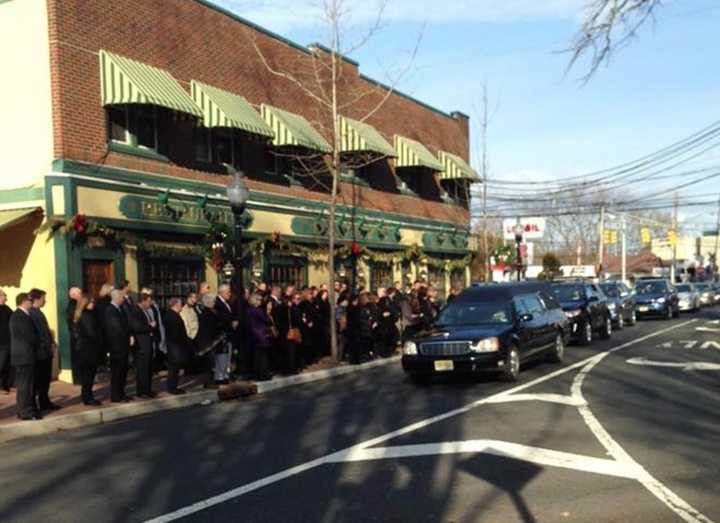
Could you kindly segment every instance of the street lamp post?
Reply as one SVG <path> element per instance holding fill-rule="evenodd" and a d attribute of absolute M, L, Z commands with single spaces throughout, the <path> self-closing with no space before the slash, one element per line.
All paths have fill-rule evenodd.
<path fill-rule="evenodd" d="M 516 259 L 517 281 L 521 281 L 522 257 L 522 253 L 521 246 L 523 239 L 523 234 L 524 230 L 523 225 L 519 223 L 514 226 L 513 231 L 515 236 L 516 248 Z"/>
<path fill-rule="evenodd" d="M 234 272 L 232 277 L 231 286 L 233 293 L 242 301 L 244 294 L 243 272 L 242 245 L 243 224 L 242 217 L 244 213 L 246 204 L 249 198 L 249 191 L 242 172 L 234 171 L 232 179 L 227 187 L 227 195 L 233 215 L 234 221 L 234 237 L 233 254 Z"/>

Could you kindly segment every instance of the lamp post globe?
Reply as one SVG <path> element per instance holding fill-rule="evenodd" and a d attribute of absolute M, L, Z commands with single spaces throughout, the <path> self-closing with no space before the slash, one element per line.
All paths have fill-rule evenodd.
<path fill-rule="evenodd" d="M 234 222 L 234 236 L 233 261 L 235 268 L 231 282 L 231 288 L 236 297 L 242 299 L 244 295 L 243 282 L 242 238 L 243 229 L 243 222 L 242 218 L 250 193 L 246 183 L 245 178 L 242 172 L 229 168 L 232 178 L 226 188 L 228 200 L 233 214 Z"/>

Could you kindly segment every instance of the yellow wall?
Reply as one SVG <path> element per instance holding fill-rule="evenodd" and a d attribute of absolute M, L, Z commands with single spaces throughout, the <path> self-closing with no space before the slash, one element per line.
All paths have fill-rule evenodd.
<path fill-rule="evenodd" d="M 13 0 L 0 3 L 0 60 L 3 72 L 12 72 L 13 79 L 0 81 L 0 98 L 2 102 L 2 124 L 0 128 L 0 142 L 2 149 L 0 156 L 0 189 L 23 187 L 40 182 L 42 178 L 50 169 L 53 153 L 52 117 L 48 26 L 46 0 Z"/>
<path fill-rule="evenodd" d="M 54 245 L 47 232 L 35 236 L 34 232 L 42 222 L 42 215 L 39 213 L 29 219 L 0 232 L 0 287 L 8 294 L 8 303 L 14 310 L 16 295 L 22 292 L 27 292 L 33 288 L 38 288 L 47 291 L 47 304 L 43 310 L 48 320 L 51 329 L 56 333 L 58 324 L 56 287 L 54 261 Z M 57 357 L 55 363 L 57 370 Z"/>
<path fill-rule="evenodd" d="M 329 273 L 328 268 L 326 264 L 319 264 L 309 263 L 308 270 L 308 285 L 313 286 L 319 286 L 322 284 L 327 284 L 328 282 Z"/>

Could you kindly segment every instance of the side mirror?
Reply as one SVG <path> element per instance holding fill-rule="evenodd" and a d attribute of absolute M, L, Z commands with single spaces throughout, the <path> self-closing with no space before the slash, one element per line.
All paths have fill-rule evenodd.
<path fill-rule="evenodd" d="M 522 314 L 519 319 L 521 323 L 526 323 L 532 321 L 534 317 L 533 316 L 533 315 L 528 313 L 526 314 Z"/>

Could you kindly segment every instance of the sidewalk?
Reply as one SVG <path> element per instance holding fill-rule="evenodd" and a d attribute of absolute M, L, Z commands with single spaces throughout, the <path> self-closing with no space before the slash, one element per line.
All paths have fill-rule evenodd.
<path fill-rule="evenodd" d="M 104 423 L 145 414 L 200 404 L 207 404 L 219 401 L 217 388 L 205 388 L 196 376 L 181 377 L 180 388 L 187 390 L 186 394 L 177 396 L 166 393 L 165 372 L 153 379 L 153 390 L 158 393 L 157 399 L 135 399 L 130 403 L 116 404 L 109 402 L 109 375 L 100 374 L 94 387 L 95 397 L 104 404 L 99 407 L 84 406 L 80 398 L 80 386 L 54 381 L 50 391 L 51 400 L 64 408 L 45 414 L 43 420 L 19 421 L 16 416 L 15 391 L 7 395 L 0 391 L 0 443 L 21 438 Z M 400 356 L 385 359 L 377 359 L 360 365 L 336 364 L 326 358 L 297 375 L 279 377 L 263 382 L 239 382 L 244 396 L 265 393 L 301 384 L 335 377 L 397 362 Z M 135 395 L 134 377 L 130 375 L 128 381 L 128 393 Z"/>

